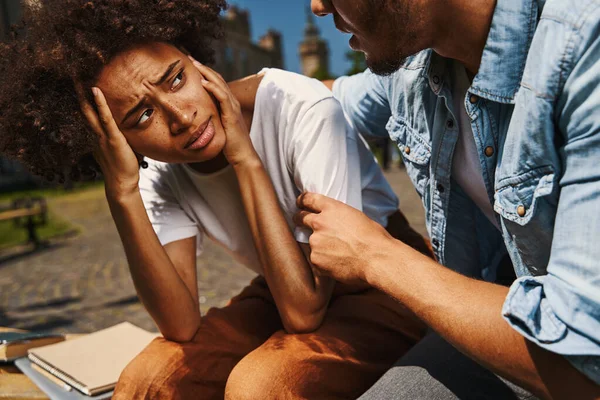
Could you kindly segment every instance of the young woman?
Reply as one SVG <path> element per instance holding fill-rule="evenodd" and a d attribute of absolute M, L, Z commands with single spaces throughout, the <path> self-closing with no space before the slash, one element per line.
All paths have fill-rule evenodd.
<path fill-rule="evenodd" d="M 114 399 L 166 398 L 349 398 L 358 396 L 423 335 L 423 325 L 397 304 L 371 288 L 338 285 L 330 278 L 315 273 L 310 262 L 309 233 L 296 227 L 292 221 L 298 196 L 305 191 L 319 192 L 361 209 L 382 229 L 428 253 L 426 242 L 410 229 L 397 208 L 397 200 L 369 151 L 345 119 L 338 103 L 320 82 L 288 72 L 267 69 L 258 74 L 228 85 L 217 72 L 191 58 L 211 62 L 210 42 L 219 35 L 219 15 L 226 3 L 219 0 L 138 1 L 116 0 L 88 1 L 54 0 L 29 9 L 25 21 L 27 36 L 0 49 L 3 78 L 0 99 L 0 149 L 19 159 L 37 173 L 49 176 L 84 178 L 94 167 L 92 153 L 105 179 L 107 201 L 123 243 L 137 293 L 162 334 L 129 365 L 120 378 Z M 208 238 L 224 246 L 240 261 L 260 275 L 227 306 L 200 316 L 195 260 Z"/>

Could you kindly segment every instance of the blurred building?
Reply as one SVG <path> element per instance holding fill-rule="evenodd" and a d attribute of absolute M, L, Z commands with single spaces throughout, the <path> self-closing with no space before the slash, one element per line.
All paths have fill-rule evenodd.
<path fill-rule="evenodd" d="M 223 19 L 224 24 L 225 36 L 223 40 L 215 46 L 216 56 L 215 68 L 227 80 L 237 79 L 258 72 L 264 67 L 284 68 L 282 36 L 279 32 L 272 30 L 267 31 L 259 40 L 257 44 L 253 42 L 249 17 L 249 12 L 232 5 L 227 11 Z"/>
<path fill-rule="evenodd" d="M 329 50 L 327 42 L 321 38 L 319 29 L 314 22 L 314 16 L 309 8 L 306 10 L 307 20 L 304 32 L 304 38 L 299 47 L 299 52 L 303 74 L 312 77 L 320 79 L 326 79 L 330 78 L 329 65 Z"/>

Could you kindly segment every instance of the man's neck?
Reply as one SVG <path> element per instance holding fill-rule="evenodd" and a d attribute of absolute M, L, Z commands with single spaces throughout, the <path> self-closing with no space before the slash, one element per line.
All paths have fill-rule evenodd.
<path fill-rule="evenodd" d="M 479 69 L 483 52 L 489 32 L 497 0 L 450 0 L 447 7 L 439 7 L 440 13 L 434 22 L 437 30 L 432 48 L 443 57 L 450 58 L 460 61 L 466 68 L 470 77 L 476 75 Z"/>

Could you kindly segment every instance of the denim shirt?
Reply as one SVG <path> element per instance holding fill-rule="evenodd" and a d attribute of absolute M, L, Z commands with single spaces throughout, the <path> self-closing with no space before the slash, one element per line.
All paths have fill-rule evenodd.
<path fill-rule="evenodd" d="M 600 384 L 600 242 L 600 195 L 600 0 L 498 0 L 479 70 L 463 101 L 470 120 L 487 192 L 501 231 L 492 224 L 452 178 L 452 158 L 458 135 L 457 110 L 453 110 L 451 71 L 453 60 L 443 58 L 431 50 L 425 50 L 407 59 L 399 70 L 389 77 L 379 77 L 369 72 L 337 79 L 334 84 L 334 92 L 352 123 L 365 136 L 389 136 L 398 146 L 408 173 L 425 206 L 427 227 L 439 262 L 468 276 L 494 281 L 500 261 L 508 252 L 518 278 L 512 285 L 502 310 L 504 318 L 518 332 L 541 347 L 564 356 L 589 378 Z"/>

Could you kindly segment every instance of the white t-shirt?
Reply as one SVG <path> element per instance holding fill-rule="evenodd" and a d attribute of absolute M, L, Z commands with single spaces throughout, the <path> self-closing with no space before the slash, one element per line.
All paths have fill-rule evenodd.
<path fill-rule="evenodd" d="M 464 191 L 473 201 L 489 220 L 499 229 L 498 223 L 495 217 L 493 208 L 488 196 L 483 177 L 482 170 L 473 134 L 470 117 L 467 114 L 464 100 L 470 84 L 465 68 L 459 62 L 454 62 L 453 71 L 453 96 L 454 109 L 458 114 L 457 116 L 459 128 L 459 134 L 453 158 L 452 172 L 452 176 Z"/>
<path fill-rule="evenodd" d="M 250 138 L 272 182 L 282 211 L 297 241 L 307 244 L 310 231 L 295 226 L 291 218 L 297 212 L 296 199 L 302 192 L 309 191 L 324 194 L 364 211 L 371 218 L 385 227 L 388 217 L 398 209 L 398 200 L 365 143 L 347 121 L 338 102 L 321 82 L 293 73 L 275 69 L 265 69 L 263 78 L 257 91 Z M 141 170 L 140 190 L 149 218 L 162 245 L 178 240 L 196 236 L 199 256 L 204 238 L 208 237 L 225 247 L 239 261 L 261 275 L 262 269 L 253 241 L 243 206 L 235 172 L 231 166 L 212 174 L 200 174 L 185 164 L 169 164 L 147 159 L 149 168 Z"/>

